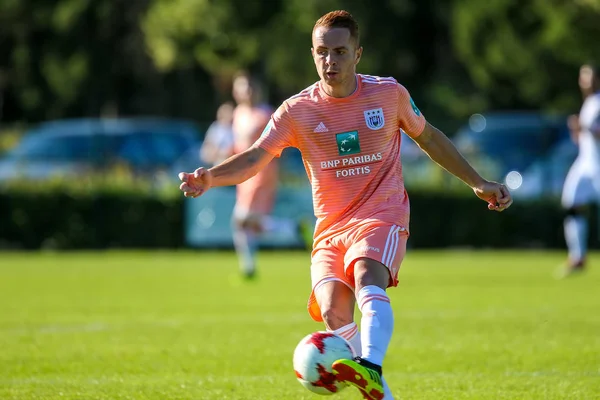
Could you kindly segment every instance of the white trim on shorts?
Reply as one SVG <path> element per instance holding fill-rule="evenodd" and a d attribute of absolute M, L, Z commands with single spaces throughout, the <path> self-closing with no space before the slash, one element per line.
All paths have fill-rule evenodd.
<path fill-rule="evenodd" d="M 388 234 L 384 248 L 383 253 L 381 260 L 382 264 L 391 269 L 391 265 L 395 258 L 397 253 L 399 241 L 400 237 L 399 232 L 404 232 L 406 228 L 396 225 L 392 225 Z"/>
<path fill-rule="evenodd" d="M 354 288 L 352 287 L 346 282 L 339 278 L 335 277 L 328 277 L 320 280 L 315 286 L 312 290 L 313 294 L 317 294 L 316 293 L 317 289 L 324 285 L 323 284 L 334 281 L 338 281 L 342 283 L 348 287 L 353 292 L 354 292 Z M 316 295 L 315 296 L 315 301 L 316 299 Z"/>

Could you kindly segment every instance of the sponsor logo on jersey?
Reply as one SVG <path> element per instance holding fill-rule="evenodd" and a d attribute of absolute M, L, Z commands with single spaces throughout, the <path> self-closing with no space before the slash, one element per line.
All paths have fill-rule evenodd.
<path fill-rule="evenodd" d="M 356 154 L 361 152 L 358 134 L 358 131 L 350 131 L 336 134 L 336 139 L 339 155 L 344 156 L 349 155 Z"/>

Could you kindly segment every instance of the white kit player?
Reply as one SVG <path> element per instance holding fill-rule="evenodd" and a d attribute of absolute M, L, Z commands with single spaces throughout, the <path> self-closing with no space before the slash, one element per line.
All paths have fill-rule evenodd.
<path fill-rule="evenodd" d="M 584 100 L 583 105 L 578 116 L 572 116 L 569 120 L 569 126 L 574 141 L 578 144 L 579 150 L 578 156 L 570 169 L 565 181 L 562 197 L 562 204 L 567 214 L 564 224 L 564 230 L 566 242 L 568 249 L 568 258 L 566 269 L 561 272 L 561 276 L 566 276 L 572 273 L 583 271 L 586 261 L 588 234 L 588 220 L 586 214 L 588 206 L 594 203 L 600 203 L 600 77 L 596 66 L 586 64 L 581 67 L 579 77 L 579 84 Z"/>

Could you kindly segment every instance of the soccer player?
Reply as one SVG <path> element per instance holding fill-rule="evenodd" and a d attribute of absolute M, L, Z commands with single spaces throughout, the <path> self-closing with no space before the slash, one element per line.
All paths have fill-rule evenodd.
<path fill-rule="evenodd" d="M 506 186 L 483 179 L 459 153 L 447 137 L 427 122 L 405 88 L 394 79 L 355 73 L 363 51 L 359 43 L 358 23 L 347 11 L 333 11 L 321 17 L 315 24 L 312 34 L 312 54 L 320 80 L 283 103 L 272 116 L 258 141 L 248 150 L 209 170 L 200 168 L 192 173 L 180 173 L 181 189 L 187 197 L 197 197 L 213 186 L 233 185 L 250 178 L 264 167 L 286 147 L 296 147 L 301 151 L 313 193 L 314 212 L 317 217 L 311 259 L 312 289 L 308 303 L 309 314 L 316 321 L 323 321 L 327 330 L 335 332 L 348 340 L 360 356 L 354 360 L 338 360 L 332 366 L 337 379 L 357 387 L 365 399 L 393 399 L 392 394 L 382 375 L 382 367 L 394 327 L 394 316 L 386 289 L 397 285 L 399 268 L 405 254 L 409 230 L 409 202 L 404 187 L 400 157 L 401 129 L 416 142 L 429 157 L 471 187 L 476 196 L 486 201 L 489 210 L 502 211 L 511 205 L 512 200 Z M 355 301 L 361 312 L 361 333 L 354 321 Z"/>
<path fill-rule="evenodd" d="M 278 160 L 270 160 L 262 168 L 246 180 L 237 182 L 236 199 L 232 221 L 234 246 L 238 255 L 240 268 L 245 278 L 253 278 L 256 273 L 256 256 L 260 235 L 265 232 L 275 232 L 280 234 L 293 236 L 300 232 L 300 224 L 291 219 L 274 217 L 269 215 L 273 207 L 278 185 Z M 271 107 L 261 101 L 262 93 L 258 81 L 243 71 L 234 78 L 232 93 L 237 105 L 233 112 L 233 154 L 239 154 L 249 149 L 256 141 L 267 124 L 273 111 Z"/>
<path fill-rule="evenodd" d="M 234 106 L 231 102 L 225 102 L 218 108 L 216 120 L 210 125 L 208 129 L 200 150 L 200 157 L 203 162 L 212 166 L 218 164 L 233 155 L 233 131 L 232 126 Z"/>
<path fill-rule="evenodd" d="M 565 209 L 567 215 L 564 222 L 564 232 L 568 250 L 568 259 L 565 269 L 561 271 L 559 277 L 564 277 L 584 270 L 587 252 L 588 230 L 588 222 L 586 216 L 587 207 L 591 204 L 600 200 L 600 78 L 598 68 L 590 64 L 586 64 L 580 68 L 579 79 L 579 85 L 584 100 L 583 105 L 578 116 L 571 116 L 569 120 L 569 126 L 573 140 L 578 144 L 579 154 L 569 171 L 565 180 L 562 196 L 562 205 Z"/>

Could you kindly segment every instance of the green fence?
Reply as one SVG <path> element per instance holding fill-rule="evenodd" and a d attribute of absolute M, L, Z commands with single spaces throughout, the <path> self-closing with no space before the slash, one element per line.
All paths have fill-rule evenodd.
<path fill-rule="evenodd" d="M 68 191 L 60 188 L 51 190 L 14 188 L 0 190 L 0 247 L 33 249 L 44 248 L 71 249 L 100 248 L 167 248 L 190 247 L 231 247 L 229 225 L 234 193 L 231 187 L 216 190 L 205 197 L 189 200 L 175 192 L 160 196 L 132 188 L 126 190 L 102 189 Z M 414 248 L 454 247 L 493 248 L 564 248 L 562 223 L 563 215 L 557 202 L 517 202 L 508 210 L 502 213 L 488 211 L 485 204 L 466 191 L 465 195 L 445 194 L 427 191 L 414 191 L 410 192 L 411 210 L 411 237 L 408 244 Z M 279 194 L 275 214 L 299 218 L 308 216 L 312 207 L 309 193 L 283 188 Z M 299 238 L 267 238 L 262 243 L 268 247 L 296 247 L 301 245 Z M 596 247 L 597 240 L 596 217 L 591 228 L 591 247 Z"/>

